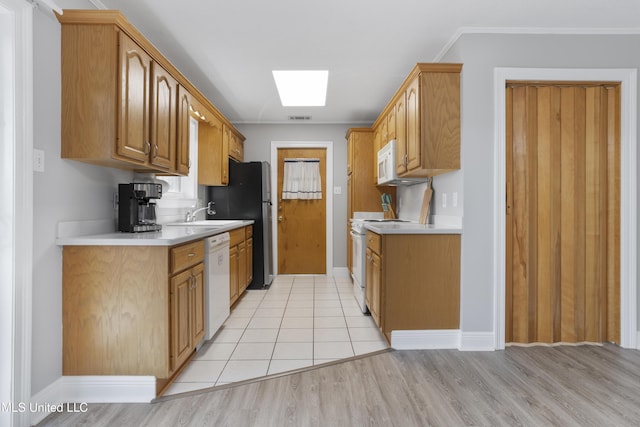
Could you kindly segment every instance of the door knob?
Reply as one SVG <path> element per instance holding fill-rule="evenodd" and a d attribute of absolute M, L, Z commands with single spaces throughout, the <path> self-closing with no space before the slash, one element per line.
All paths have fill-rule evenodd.
<path fill-rule="evenodd" d="M 278 215 L 278 221 L 281 222 L 282 222 L 284 218 L 283 217 L 281 214 L 279 217 Z"/>

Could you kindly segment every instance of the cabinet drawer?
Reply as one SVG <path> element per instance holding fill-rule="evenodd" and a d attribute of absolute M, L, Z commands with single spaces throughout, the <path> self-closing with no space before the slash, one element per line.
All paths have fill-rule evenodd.
<path fill-rule="evenodd" d="M 196 264 L 204 260 L 204 240 L 197 240 L 199 241 L 192 242 L 179 246 L 171 248 L 170 253 L 170 273 L 172 274 Z"/>
<path fill-rule="evenodd" d="M 380 254 L 381 250 L 381 236 L 377 234 L 370 231 L 367 231 L 366 235 L 367 247 L 378 254 Z"/>
<path fill-rule="evenodd" d="M 237 245 L 245 240 L 245 227 L 243 227 L 236 229 L 232 230 L 229 232 L 230 236 L 230 246 L 234 246 Z"/>

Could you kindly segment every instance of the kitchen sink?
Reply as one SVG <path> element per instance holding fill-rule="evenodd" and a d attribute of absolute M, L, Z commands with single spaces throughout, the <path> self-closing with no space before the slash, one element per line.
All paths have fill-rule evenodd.
<path fill-rule="evenodd" d="M 187 226 L 210 227 L 221 227 L 234 224 L 239 224 L 242 220 L 198 220 L 200 221 L 184 222 L 177 222 L 164 224 L 167 226 Z"/>

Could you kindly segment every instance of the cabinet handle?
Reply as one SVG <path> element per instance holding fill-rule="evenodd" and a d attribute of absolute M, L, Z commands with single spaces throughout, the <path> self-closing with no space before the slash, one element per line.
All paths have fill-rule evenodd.
<path fill-rule="evenodd" d="M 145 150 L 144 152 L 147 156 L 150 153 L 151 147 L 150 143 L 148 142 L 149 141 L 145 142 Z"/>
<path fill-rule="evenodd" d="M 186 256 L 191 257 L 195 256 L 195 253 L 190 253 Z"/>
<path fill-rule="evenodd" d="M 156 144 L 154 144 L 154 154 L 153 156 L 154 158 L 158 156 L 158 150 L 159 152 L 158 145 Z"/>

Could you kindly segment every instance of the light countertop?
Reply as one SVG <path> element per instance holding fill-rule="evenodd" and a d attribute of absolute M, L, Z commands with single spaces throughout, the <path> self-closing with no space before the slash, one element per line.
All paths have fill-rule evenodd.
<path fill-rule="evenodd" d="M 162 230 L 155 232 L 144 232 L 138 233 L 116 232 L 75 236 L 71 236 L 59 237 L 56 241 L 57 246 L 171 246 L 211 236 L 249 225 L 256 221 L 250 220 L 238 220 L 237 222 L 220 226 L 211 227 L 205 226 L 171 226 L 163 225 Z"/>
<path fill-rule="evenodd" d="M 365 228 L 379 234 L 462 234 L 462 226 L 455 224 L 420 224 L 416 222 L 365 222 Z"/>

